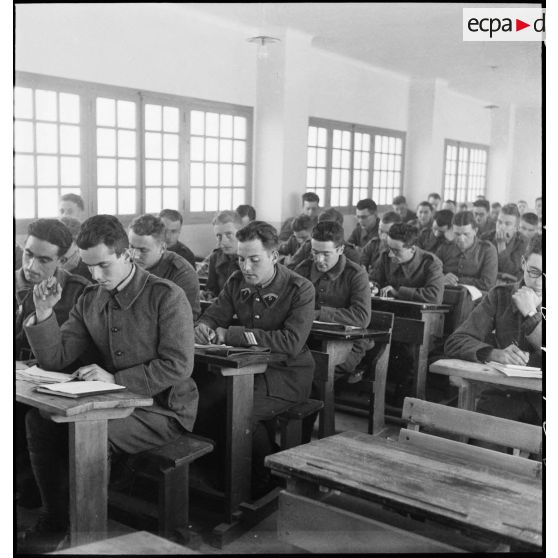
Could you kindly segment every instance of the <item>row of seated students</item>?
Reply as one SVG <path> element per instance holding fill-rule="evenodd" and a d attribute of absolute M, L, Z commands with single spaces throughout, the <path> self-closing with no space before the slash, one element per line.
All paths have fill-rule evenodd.
<path fill-rule="evenodd" d="M 169 257 L 164 216 L 143 215 L 133 220 L 127 232 L 115 216 L 97 215 L 84 221 L 74 236 L 62 221 L 42 218 L 30 224 L 20 267 L 16 272 L 16 360 L 35 359 L 48 370 L 77 371 L 78 378 L 122 384 L 137 393 L 155 398 L 153 407 L 135 410 L 130 417 L 109 421 L 108 442 L 113 470 L 122 457 L 167 443 L 188 430 L 210 435 L 217 440 L 216 459 L 223 459 L 224 384 L 203 369 L 194 370 L 194 341 L 241 345 L 257 343 L 285 356 L 285 361 L 271 364 L 265 373 L 255 377 L 253 440 L 253 498 L 263 495 L 273 484 L 262 460 L 276 448 L 269 420 L 293 403 L 306 400 L 311 395 L 314 364 L 307 343 L 313 320 L 318 319 L 365 327 L 370 321 L 371 276 L 382 293 L 412 300 L 435 300 L 439 302 L 450 275 L 436 255 L 416 245 L 419 237 L 416 225 L 402 222 L 410 212 L 404 207 L 394 207 L 398 219 L 385 223 L 387 213 L 380 221 L 368 199 L 356 205 L 363 234 L 355 234 L 356 245 L 344 240 L 343 216 L 333 208 L 310 216 L 317 222 L 299 247 L 309 256 L 287 266 L 279 264 L 282 243 L 274 226 L 253 219 L 243 226 L 239 215 L 221 211 L 212 222 L 221 252 L 237 264 L 211 293 L 214 303 L 199 316 L 199 284 L 192 266 L 182 256 Z M 535 235 L 521 258 L 521 281 L 493 289 L 446 345 L 450 354 L 469 359 L 519 363 L 540 355 L 542 276 L 541 236 Z M 67 426 L 44 419 L 38 411 L 18 405 L 16 412 L 16 438 L 21 504 L 33 478 L 37 481 L 43 513 L 35 526 L 21 535 L 22 549 L 54 549 L 68 528 L 67 455 Z M 447 231 L 476 243 L 476 222 L 461 212 L 445 225 L 438 223 L 447 245 L 452 243 Z M 74 275 L 63 269 L 73 245 L 91 277 Z M 337 372 L 353 374 L 369 345 L 357 342 L 349 359 Z M 378 235 L 383 245 L 375 264 L 365 269 L 359 258 Z M 496 409 L 487 396 L 481 411 L 510 415 L 510 398 L 503 394 Z M 536 402 L 521 400 L 530 412 Z M 26 459 L 30 464 L 33 476 L 25 475 Z M 521 419 L 534 420 L 524 407 Z M 498 248 L 482 240 L 495 253 Z M 354 261 L 346 256 L 352 247 Z"/>

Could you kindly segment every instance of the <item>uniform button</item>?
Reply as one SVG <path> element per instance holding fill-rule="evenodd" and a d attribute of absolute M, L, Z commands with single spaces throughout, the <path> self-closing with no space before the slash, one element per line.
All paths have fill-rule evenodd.
<path fill-rule="evenodd" d="M 255 300 L 256 302 L 260 302 L 260 298 L 258 297 L 256 297 Z"/>
<path fill-rule="evenodd" d="M 113 305 L 113 309 L 115 310 L 119 310 L 119 306 L 117 305 Z"/>
<path fill-rule="evenodd" d="M 112 326 L 111 331 L 115 333 L 119 331 L 119 328 L 115 327 L 113 327 Z"/>
<path fill-rule="evenodd" d="M 115 355 L 119 357 L 123 355 L 123 352 L 119 350 L 120 351 L 116 351 L 115 354 Z"/>
<path fill-rule="evenodd" d="M 255 320 L 256 319 L 260 319 L 261 316 L 259 315 L 254 315 Z"/>

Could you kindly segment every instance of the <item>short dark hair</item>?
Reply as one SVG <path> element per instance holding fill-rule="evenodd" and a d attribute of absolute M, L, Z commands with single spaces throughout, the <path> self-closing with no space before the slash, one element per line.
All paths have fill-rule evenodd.
<path fill-rule="evenodd" d="M 445 201 L 444 199 L 444 203 L 450 203 L 454 205 L 454 206 L 458 206 L 457 205 L 456 201 L 450 199 L 446 199 Z"/>
<path fill-rule="evenodd" d="M 422 207 L 420 206 L 428 207 L 431 212 L 435 210 L 434 209 L 431 203 L 427 201 L 423 201 L 419 203 L 417 207 Z"/>
<path fill-rule="evenodd" d="M 473 207 L 475 207 L 484 208 L 489 214 L 490 210 L 490 204 L 488 200 L 483 199 L 479 199 L 473 202 Z"/>
<path fill-rule="evenodd" d="M 267 222 L 255 220 L 257 221 L 252 221 L 240 229 L 236 233 L 236 237 L 239 242 L 244 242 L 259 239 L 264 247 L 268 251 L 277 249 L 279 243 L 277 229 Z"/>
<path fill-rule="evenodd" d="M 81 228 L 81 223 L 78 219 L 68 216 L 64 216 L 59 219 L 68 229 L 70 232 L 74 242 L 76 240 Z"/>
<path fill-rule="evenodd" d="M 451 210 L 443 209 L 436 212 L 434 219 L 438 226 L 442 227 L 446 226 L 450 228 L 453 226 L 453 220 L 454 214 Z"/>
<path fill-rule="evenodd" d="M 369 198 L 364 198 L 366 199 L 359 200 L 356 205 L 356 209 L 361 211 L 366 209 L 373 213 L 377 212 L 377 205 L 373 200 Z"/>
<path fill-rule="evenodd" d="M 310 202 L 315 202 L 320 203 L 320 199 L 318 195 L 316 193 L 312 192 L 306 192 L 302 195 L 302 199 L 303 205 L 305 201 Z"/>
<path fill-rule="evenodd" d="M 330 207 L 325 209 L 318 217 L 318 222 L 329 221 L 335 221 L 342 225 L 344 220 L 343 214 L 334 208 Z"/>
<path fill-rule="evenodd" d="M 401 195 L 399 195 L 395 197 L 392 202 L 392 205 L 396 205 L 405 204 L 407 203 L 405 196 Z"/>
<path fill-rule="evenodd" d="M 519 203 L 523 203 L 527 204 L 527 203 L 526 201 L 521 199 L 522 200 L 518 200 L 518 205 Z"/>
<path fill-rule="evenodd" d="M 313 218 L 308 215 L 303 214 L 298 216 L 293 220 L 292 224 L 292 228 L 293 232 L 298 232 L 304 230 L 310 230 L 313 228 L 315 221 Z"/>
<path fill-rule="evenodd" d="M 491 204 L 491 208 L 494 209 L 498 209 L 502 207 L 502 206 L 499 202 L 495 202 Z"/>
<path fill-rule="evenodd" d="M 164 218 L 174 222 L 179 221 L 182 226 L 183 222 L 183 218 L 180 212 L 176 210 L 172 209 L 162 209 L 159 214 L 158 217 L 162 219 Z"/>
<path fill-rule="evenodd" d="M 150 214 L 145 214 L 135 218 L 129 225 L 129 230 L 133 231 L 136 234 L 142 236 L 152 236 L 159 241 L 163 241 L 165 233 L 165 226 L 163 222 L 160 218 Z"/>
<path fill-rule="evenodd" d="M 537 214 L 532 212 L 526 212 L 521 215 L 521 220 L 531 225 L 536 226 L 539 224 L 539 218 Z"/>
<path fill-rule="evenodd" d="M 391 226 L 389 230 L 388 235 L 392 240 L 402 241 L 404 247 L 410 247 L 416 244 L 418 236 L 418 231 L 417 227 L 408 223 L 401 223 L 395 223 Z"/>
<path fill-rule="evenodd" d="M 128 237 L 124 228 L 120 221 L 114 215 L 104 215 L 102 214 L 93 216 L 88 219 L 81 225 L 81 229 L 76 242 L 79 248 L 85 250 L 96 246 L 100 244 L 104 244 L 109 248 L 113 249 L 118 257 L 129 247 Z"/>
<path fill-rule="evenodd" d="M 428 198 L 433 197 L 434 199 L 441 200 L 441 196 L 437 193 L 435 192 L 428 194 Z"/>
<path fill-rule="evenodd" d="M 40 240 L 48 242 L 58 247 L 57 255 L 60 256 L 64 255 L 68 250 L 72 243 L 72 236 L 67 226 L 57 219 L 49 219 L 43 218 L 31 222 L 28 227 L 28 237 L 32 236 Z"/>
<path fill-rule="evenodd" d="M 477 224 L 471 211 L 460 211 L 453 216 L 452 222 L 453 226 L 464 226 L 471 225 L 473 229 L 478 229 Z"/>
<path fill-rule="evenodd" d="M 236 208 L 236 212 L 238 213 L 241 218 L 245 216 L 247 216 L 248 217 L 250 221 L 256 220 L 256 211 L 254 207 L 248 204 L 241 204 Z"/>
<path fill-rule="evenodd" d="M 230 210 L 224 210 L 215 214 L 211 224 L 214 226 L 218 224 L 223 224 L 232 223 L 238 227 L 242 226 L 240 215 L 236 211 Z"/>
<path fill-rule="evenodd" d="M 537 254 L 542 255 L 542 234 L 537 234 L 531 238 L 527 246 L 524 256 L 526 259 L 532 254 Z"/>
<path fill-rule="evenodd" d="M 342 245 L 344 241 L 344 229 L 337 221 L 324 221 L 316 224 L 312 231 L 312 239 L 324 242 L 332 241 L 336 247 Z"/>
<path fill-rule="evenodd" d="M 84 203 L 83 199 L 80 195 L 72 193 L 67 193 L 69 194 L 65 194 L 60 197 L 60 201 L 68 201 L 73 203 L 77 205 L 80 209 L 80 210 L 84 211 Z"/>
<path fill-rule="evenodd" d="M 505 205 L 499 210 L 505 215 L 510 215 L 514 216 L 519 220 L 520 216 L 519 212 L 518 207 L 515 203 L 510 203 Z"/>
<path fill-rule="evenodd" d="M 402 220 L 399 214 L 393 211 L 389 211 L 385 213 L 384 213 L 381 219 L 381 222 L 385 224 L 396 223 L 401 222 Z"/>

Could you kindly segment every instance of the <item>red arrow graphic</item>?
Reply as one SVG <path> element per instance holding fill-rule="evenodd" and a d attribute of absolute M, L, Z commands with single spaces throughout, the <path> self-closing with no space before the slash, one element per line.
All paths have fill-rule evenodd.
<path fill-rule="evenodd" d="M 531 26 L 527 23 L 521 20 L 516 18 L 516 32 L 526 28 Z"/>

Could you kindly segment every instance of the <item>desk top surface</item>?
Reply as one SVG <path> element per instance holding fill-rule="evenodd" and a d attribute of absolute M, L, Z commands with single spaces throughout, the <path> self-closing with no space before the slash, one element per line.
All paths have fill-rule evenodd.
<path fill-rule="evenodd" d="M 266 457 L 266 464 L 273 470 L 338 490 L 371 501 L 387 502 L 406 510 L 416 510 L 436 519 L 449 520 L 455 524 L 490 534 L 496 534 L 510 541 L 517 541 L 542 546 L 542 484 L 540 479 L 533 479 L 510 473 L 503 475 L 501 471 L 474 464 L 465 459 L 357 432 L 345 432 Z"/>
<path fill-rule="evenodd" d="M 150 397 L 142 396 L 129 391 L 128 389 L 103 395 L 97 395 L 78 398 L 70 398 L 42 393 L 35 391 L 36 384 L 21 380 L 16 380 L 16 401 L 32 406 L 47 412 L 64 416 L 73 416 L 92 411 L 106 410 L 108 409 L 151 406 L 154 402 Z"/>
<path fill-rule="evenodd" d="M 385 298 L 372 295 L 371 297 L 373 308 L 379 310 L 383 308 L 389 311 L 393 311 L 389 309 L 412 309 L 422 311 L 433 311 L 443 313 L 447 313 L 452 309 L 451 305 L 445 304 L 437 304 L 389 298 Z"/>
<path fill-rule="evenodd" d="M 344 330 L 338 330 L 322 329 L 318 327 L 312 327 L 310 335 L 320 338 L 329 339 L 350 340 L 366 338 L 371 339 L 382 338 L 389 335 L 389 330 L 376 330 L 363 328 L 343 331 Z"/>
<path fill-rule="evenodd" d="M 503 386 L 542 392 L 542 379 L 538 378 L 531 378 L 509 377 L 489 366 L 482 363 L 468 361 L 456 359 L 441 359 L 430 365 L 429 371 L 435 373 L 456 377 L 499 385 Z"/>

